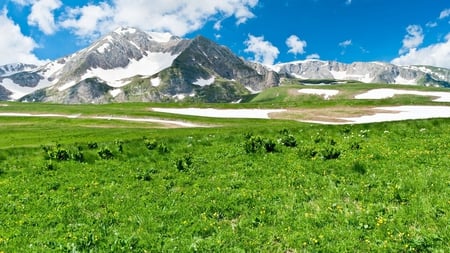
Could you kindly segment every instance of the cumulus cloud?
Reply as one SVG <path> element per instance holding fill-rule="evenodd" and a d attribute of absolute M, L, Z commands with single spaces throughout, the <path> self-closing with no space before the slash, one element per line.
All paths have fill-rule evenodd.
<path fill-rule="evenodd" d="M 438 25 L 438 23 L 436 22 L 430 22 L 432 21 L 426 23 L 426 25 L 427 27 L 432 28 L 439 26 Z"/>
<path fill-rule="evenodd" d="M 55 33 L 57 29 L 57 27 L 55 23 L 53 11 L 61 7 L 63 3 L 59 0 L 42 0 L 38 1 L 32 1 L 31 13 L 28 17 L 28 24 L 36 26 L 45 34 L 49 35 Z"/>
<path fill-rule="evenodd" d="M 407 33 L 404 38 L 403 41 L 403 45 L 401 49 L 399 50 L 399 54 L 403 54 L 413 49 L 415 49 L 423 43 L 424 37 L 423 30 L 421 26 L 417 25 L 409 25 L 406 29 Z"/>
<path fill-rule="evenodd" d="M 104 31 L 111 30 L 115 28 L 111 23 L 111 19 L 114 12 L 112 8 L 107 3 L 103 2 L 96 5 L 89 4 L 85 6 L 71 9 L 69 9 L 64 20 L 60 22 L 61 27 L 73 30 L 74 34 L 80 37 L 88 38 L 89 39 L 93 39 L 104 33 Z"/>
<path fill-rule="evenodd" d="M 251 10 L 257 5 L 258 0 L 223 0 L 219 1 L 201 0 L 192 1 L 186 0 L 153 0 L 150 5 L 148 0 L 114 0 L 107 2 L 107 1 L 97 4 L 91 4 L 73 9 L 69 9 L 67 19 L 61 21 L 64 27 L 73 29 L 74 33 L 80 36 L 83 36 L 94 33 L 103 34 L 109 31 L 112 27 L 125 26 L 136 27 L 145 30 L 169 32 L 175 35 L 182 36 L 202 28 L 208 21 L 216 21 L 215 28 L 219 30 L 221 28 L 219 20 L 234 17 L 237 25 L 244 23 L 248 20 L 255 17 Z"/>
<path fill-rule="evenodd" d="M 248 35 L 248 39 L 244 42 L 247 47 L 244 51 L 248 53 L 250 53 L 254 54 L 254 60 L 263 64 L 268 65 L 273 65 L 275 60 L 278 56 L 279 55 L 279 51 L 277 47 L 273 46 L 269 41 L 265 41 L 263 36 L 257 37 L 252 35 Z"/>
<path fill-rule="evenodd" d="M 305 52 L 304 48 L 307 46 L 307 42 L 300 39 L 299 37 L 295 35 L 292 35 L 286 39 L 286 44 L 289 48 L 288 53 L 291 53 L 295 55 L 300 54 L 304 54 Z"/>
<path fill-rule="evenodd" d="M 306 59 L 320 59 L 320 55 L 316 53 L 312 54 L 311 54 L 306 57 Z"/>
<path fill-rule="evenodd" d="M 346 40 L 344 41 L 339 43 L 339 46 L 345 48 L 351 45 L 352 45 L 352 40 Z"/>
<path fill-rule="evenodd" d="M 413 48 L 408 53 L 397 58 L 391 61 L 393 64 L 402 65 L 429 65 L 450 68 L 450 32 L 445 38 L 444 42 L 434 44 L 424 48 L 419 49 Z"/>
<path fill-rule="evenodd" d="M 440 14 L 439 19 L 443 19 L 449 17 L 450 15 L 450 8 L 448 9 L 443 10 Z"/>
<path fill-rule="evenodd" d="M 18 25 L 8 18 L 6 9 L 2 9 L 4 10 L 0 10 L 0 34 L 8 35 L 7 39 L 0 39 L 0 65 L 15 63 L 21 62 L 22 63 L 39 64 L 43 63 L 31 52 L 38 46 L 33 39 L 29 37 L 23 35 Z"/>

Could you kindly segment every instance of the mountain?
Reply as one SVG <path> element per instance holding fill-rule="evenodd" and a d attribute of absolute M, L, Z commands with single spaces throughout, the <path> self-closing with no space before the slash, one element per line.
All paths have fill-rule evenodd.
<path fill-rule="evenodd" d="M 132 101 L 168 101 L 188 98 L 194 100 L 210 102 L 228 102 L 240 99 L 243 95 L 279 84 L 278 76 L 272 71 L 267 71 L 260 73 L 245 61 L 232 53 L 228 48 L 219 45 L 201 36 L 191 39 L 184 39 L 167 34 L 157 33 L 148 33 L 132 28 L 119 28 L 94 43 L 90 46 L 72 55 L 57 60 L 40 67 L 20 72 L 0 78 L 0 99 L 7 97 L 12 100 L 53 102 L 60 103 L 98 103 Z"/>
<path fill-rule="evenodd" d="M 342 63 L 334 61 L 307 60 L 288 63 L 278 64 L 272 67 L 277 73 L 290 77 L 301 79 L 322 79 L 345 80 L 353 80 L 365 83 L 405 84 L 414 85 L 437 86 L 450 87 L 450 70 L 448 69 L 425 66 L 399 66 L 387 63 L 379 62 L 356 62 L 349 64 Z"/>
<path fill-rule="evenodd" d="M 226 47 L 219 45 L 204 37 L 198 36 L 192 39 L 185 39 L 165 33 L 148 33 L 135 28 L 121 27 L 103 37 L 88 47 L 73 54 L 40 66 L 20 64 L 0 66 L 0 100 L 36 101 L 62 103 L 100 103 L 134 101 L 171 101 L 184 100 L 204 102 L 231 102 L 240 100 L 243 96 L 261 91 L 269 87 L 280 85 L 283 78 L 309 79 L 355 80 L 365 82 L 415 84 L 449 87 L 450 77 L 448 69 L 423 66 L 411 66 L 405 67 L 379 62 L 359 62 L 348 64 L 331 61 L 307 60 L 267 66 L 243 60 Z"/>

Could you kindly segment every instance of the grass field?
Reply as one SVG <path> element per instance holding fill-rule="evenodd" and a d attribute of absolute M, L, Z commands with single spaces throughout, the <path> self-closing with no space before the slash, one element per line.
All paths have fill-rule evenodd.
<path fill-rule="evenodd" d="M 287 120 L 220 119 L 173 115 L 148 111 L 152 104 L 66 105 L 5 103 L 0 112 L 16 112 L 95 115 L 112 115 L 150 117 L 193 122 L 210 126 L 199 128 L 167 128 L 162 124 L 86 118 L 1 117 L 0 125 L 0 252 L 285 252 L 450 252 L 450 119 L 440 119 L 339 126 L 316 125 Z M 213 105 L 218 108 L 257 107 L 294 107 L 325 108 L 342 103 L 351 106 L 351 99 L 343 98 L 319 102 L 315 107 L 309 103 L 320 99 L 316 96 L 296 100 L 286 95 L 288 102 L 268 100 L 240 105 Z M 407 102 L 414 104 L 436 104 L 423 97 L 400 97 L 378 101 L 356 101 L 354 106 L 389 105 Z M 167 107 L 212 106 L 171 104 Z"/>

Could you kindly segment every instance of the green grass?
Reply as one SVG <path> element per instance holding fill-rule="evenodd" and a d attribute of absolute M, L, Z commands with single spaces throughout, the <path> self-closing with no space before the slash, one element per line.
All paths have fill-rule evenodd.
<path fill-rule="evenodd" d="M 159 129 L 160 125 L 146 123 L 87 119 L 2 117 L 0 124 L 0 252 L 308 252 L 450 252 L 450 228 L 450 142 L 449 119 L 438 119 L 341 126 L 314 125 L 292 121 L 199 118 L 150 112 L 149 107 L 201 107 L 213 106 L 219 108 L 293 106 L 297 105 L 323 107 L 350 102 L 344 98 L 322 102 L 312 95 L 309 102 L 296 98 L 291 101 L 262 101 L 241 105 L 159 104 L 137 103 L 98 105 L 65 105 L 8 103 L 0 112 L 19 112 L 150 117 L 185 120 L 218 126 L 213 128 Z M 412 99 L 400 97 L 380 102 L 362 101 L 363 105 L 399 103 Z M 345 91 L 360 90 L 364 87 L 348 85 Z M 424 102 L 418 98 L 413 103 Z"/>
<path fill-rule="evenodd" d="M 353 126 L 320 126 L 307 124 L 263 120 L 255 124 L 232 124 L 228 127 L 205 129 L 151 129 L 114 122 L 107 128 L 93 128 L 83 129 L 65 120 L 19 119 L 8 119 L 9 123 L 28 123 L 32 126 L 16 128 L 15 133 L 0 131 L 1 139 L 17 136 L 18 146 L 0 149 L 0 223 L 0 252 L 46 252 L 50 251 L 101 252 L 181 252 L 202 251 L 329 252 L 387 252 L 448 252 L 449 228 L 450 132 L 445 130 L 450 120 L 411 121 Z M 246 148 L 250 134 L 265 142 L 271 140 L 276 143 L 275 152 L 268 153 L 262 145 L 249 152 Z M 48 153 L 66 150 L 70 155 L 67 162 L 51 159 Z M 98 153 L 106 148 L 112 152 L 112 159 L 102 160 Z M 294 137 L 297 145 L 283 146 L 285 136 Z M 151 150 L 147 149 L 144 138 L 157 142 L 157 147 Z M 34 131 L 50 137 L 50 142 L 43 138 L 39 139 Z M 84 154 L 80 162 L 72 158 L 79 153 Z M 337 158 L 328 156 L 332 152 L 340 153 Z M 55 124 L 64 128 L 47 128 Z M 47 153 L 40 145 L 47 145 Z M 97 147 L 88 147 L 95 142 Z"/>
<path fill-rule="evenodd" d="M 415 86 L 376 84 L 367 84 L 356 83 L 352 84 L 324 85 L 312 86 L 314 85 L 286 85 L 267 89 L 255 96 L 249 99 L 248 103 L 263 106 L 303 107 L 313 108 L 334 106 L 338 105 L 343 106 L 384 106 L 407 105 L 422 104 L 420 105 L 436 104 L 430 97 L 411 95 L 398 95 L 391 98 L 376 100 L 357 100 L 353 98 L 355 95 L 363 93 L 371 89 L 385 88 L 427 91 L 442 91 L 447 92 L 450 90 L 443 88 L 439 88 Z M 324 100 L 320 95 L 309 95 L 297 93 L 297 90 L 304 88 L 332 89 L 341 91 L 340 93 L 328 100 Z"/>

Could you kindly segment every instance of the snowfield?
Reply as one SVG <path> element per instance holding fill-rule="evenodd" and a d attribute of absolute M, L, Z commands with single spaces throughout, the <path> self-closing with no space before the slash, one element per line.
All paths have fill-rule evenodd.
<path fill-rule="evenodd" d="M 302 89 L 298 90 L 299 93 L 316 95 L 323 96 L 326 100 L 330 99 L 330 97 L 337 95 L 339 92 L 339 90 L 320 89 L 319 89 Z"/>
<path fill-rule="evenodd" d="M 264 119 L 270 119 L 269 114 L 272 113 L 285 112 L 285 109 L 224 109 L 202 108 L 152 108 L 153 111 L 161 112 L 166 113 L 186 115 L 195 116 L 207 117 L 222 118 L 241 118 Z"/>
<path fill-rule="evenodd" d="M 305 120 L 305 122 L 324 124 L 356 124 L 382 122 L 406 120 L 419 119 L 444 118 L 450 118 L 450 106 L 395 106 L 391 107 L 382 107 L 372 108 L 375 110 L 380 110 L 384 112 L 378 112 L 372 115 L 366 115 L 358 117 L 351 117 L 335 118 L 339 120 L 344 120 L 344 122 L 316 121 Z M 176 114 L 205 117 L 226 118 L 247 118 L 270 119 L 270 113 L 279 113 L 289 111 L 284 109 L 224 109 L 202 108 L 152 108 L 153 111 Z"/>
<path fill-rule="evenodd" d="M 368 91 L 368 92 L 361 94 L 355 96 L 355 99 L 381 99 L 390 98 L 396 95 L 417 95 L 424 96 L 437 97 L 439 98 L 433 100 L 433 101 L 438 102 L 450 102 L 450 92 L 437 92 L 419 91 L 409 90 L 393 89 L 389 89 L 385 88 L 387 89 L 373 89 Z"/>
<path fill-rule="evenodd" d="M 367 123 L 381 122 L 394 121 L 406 120 L 419 119 L 444 118 L 450 118 L 450 106 L 395 106 L 391 107 L 378 107 L 373 109 L 379 110 L 383 110 L 387 112 L 382 112 L 371 115 L 367 115 L 359 117 L 339 118 L 349 121 L 356 124 Z"/>
<path fill-rule="evenodd" d="M 42 114 L 20 113 L 0 113 L 0 117 L 51 117 L 72 118 L 70 119 L 81 118 L 95 119 L 104 120 L 117 120 L 126 121 L 139 122 L 158 123 L 166 125 L 174 125 L 180 127 L 206 127 L 202 125 L 186 122 L 173 120 L 165 120 L 150 118 L 143 118 L 125 117 L 105 116 L 87 117 L 83 117 L 79 114 L 72 115 L 54 114 Z"/>

